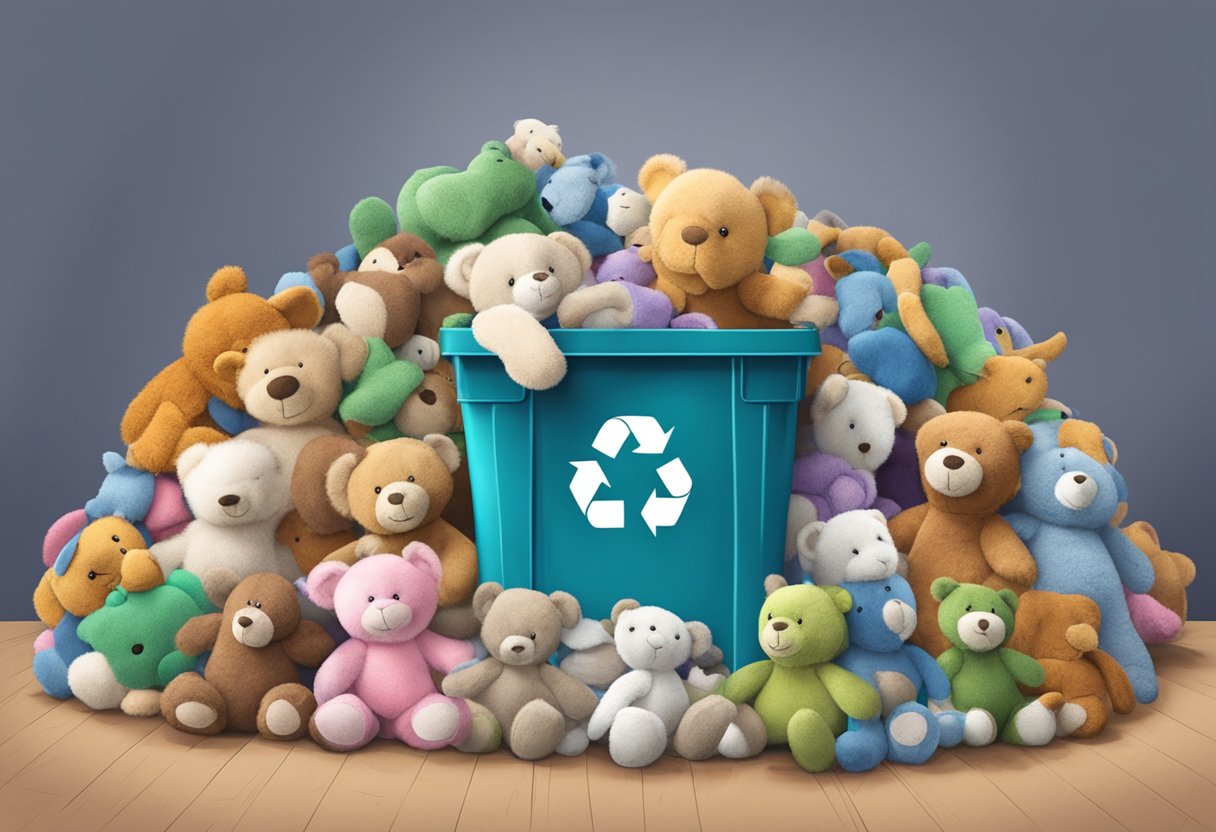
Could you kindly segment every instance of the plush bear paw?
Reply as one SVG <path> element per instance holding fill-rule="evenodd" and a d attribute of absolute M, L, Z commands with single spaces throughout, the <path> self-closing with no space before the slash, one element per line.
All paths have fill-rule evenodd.
<path fill-rule="evenodd" d="M 33 645 L 34 652 L 37 653 L 47 649 L 53 648 L 54 644 L 54 631 L 50 629 L 45 629 L 36 638 Z"/>
<path fill-rule="evenodd" d="M 924 714 L 918 711 L 906 711 L 897 715 L 892 715 L 887 722 L 887 731 L 892 742 L 908 747 L 916 746 L 922 743 L 929 732 L 929 724 Z"/>
<path fill-rule="evenodd" d="M 207 704 L 195 701 L 187 701 L 176 705 L 173 712 L 178 722 L 187 728 L 200 732 L 206 732 L 213 727 L 218 719 L 218 714 L 216 710 Z"/>
<path fill-rule="evenodd" d="M 839 311 L 839 305 L 835 298 L 817 295 L 808 294 L 793 311 L 788 318 L 789 322 L 794 324 L 809 323 L 821 330 L 837 322 Z"/>
<path fill-rule="evenodd" d="M 307 732 L 310 719 L 316 708 L 316 702 L 312 692 L 302 685 L 289 683 L 274 687 L 263 696 L 257 716 L 257 726 L 260 734 L 270 739 L 283 740 L 294 740 L 300 738 Z"/>
<path fill-rule="evenodd" d="M 121 563 L 121 585 L 127 592 L 141 592 L 151 589 L 164 583 L 164 575 L 159 564 L 148 550 L 131 550 L 123 557 Z"/>
<path fill-rule="evenodd" d="M 153 689 L 141 689 L 139 690 L 130 690 L 123 698 L 120 704 L 120 708 L 124 714 L 134 717 L 152 717 L 160 714 L 161 692 Z"/>
<path fill-rule="evenodd" d="M 674 748 L 679 755 L 690 760 L 703 760 L 712 757 L 719 749 L 732 723 L 738 718 L 741 707 L 719 695 L 712 695 L 692 704 L 681 719 L 674 736 Z"/>
<path fill-rule="evenodd" d="M 411 721 L 412 728 L 419 738 L 429 742 L 450 741 L 455 735 L 460 722 L 460 714 L 455 705 L 450 702 L 438 702 L 424 706 L 413 714 Z"/>
<path fill-rule="evenodd" d="M 1072 735 L 1088 720 L 1088 713 L 1080 704 L 1072 703 L 1065 703 L 1056 716 L 1056 737 L 1067 737 Z"/>
<path fill-rule="evenodd" d="M 201 577 L 203 588 L 211 603 L 222 610 L 229 595 L 240 581 L 239 577 L 232 570 L 224 568 L 214 568 L 206 571 Z"/>
<path fill-rule="evenodd" d="M 992 714 L 987 710 L 979 708 L 973 708 L 966 712 L 964 720 L 963 743 L 968 746 L 977 747 L 985 746 L 994 742 L 998 733 L 996 721 Z"/>
<path fill-rule="evenodd" d="M 655 714 L 642 708 L 626 707 L 617 713 L 609 732 L 609 752 L 614 762 L 624 767 L 644 767 L 656 761 L 663 753 L 667 746 L 668 738 L 666 728 L 660 718 Z"/>
<path fill-rule="evenodd" d="M 502 736 L 501 726 L 491 712 L 483 706 L 471 700 L 467 700 L 471 713 L 471 724 L 468 738 L 456 746 L 458 750 L 467 753 L 487 753 L 497 750 L 501 744 Z"/>
<path fill-rule="evenodd" d="M 129 692 L 116 678 L 105 656 L 99 652 L 88 652 L 74 660 L 68 669 L 68 684 L 73 695 L 92 710 L 107 710 L 119 708 Z"/>
<path fill-rule="evenodd" d="M 555 753 L 565 756 L 577 756 L 582 754 L 588 749 L 589 741 L 585 725 L 579 725 L 569 730 L 565 733 L 555 749 Z"/>
<path fill-rule="evenodd" d="M 688 685 L 696 689 L 709 692 L 715 690 L 720 683 L 726 678 L 725 675 L 716 673 L 706 673 L 704 669 L 700 667 L 693 667 L 689 672 L 687 679 Z"/>
<path fill-rule="evenodd" d="M 788 724 L 787 733 L 790 748 L 796 762 L 805 770 L 812 773 L 818 773 L 830 769 L 836 761 L 835 745 L 836 739 L 830 727 L 819 713 L 809 708 L 803 708 L 794 713 Z"/>
<path fill-rule="evenodd" d="M 367 744 L 376 736 L 379 730 L 379 722 L 366 705 L 354 695 L 343 694 L 317 707 L 309 724 L 309 732 L 316 742 L 329 750 L 343 752 L 353 750 Z"/>
<path fill-rule="evenodd" d="M 1030 746 L 1044 746 L 1057 736 L 1057 713 L 1041 699 L 1030 703 L 1017 712 L 1012 719 L 1011 731 L 1007 730 L 1007 739 L 1014 743 Z"/>
<path fill-rule="evenodd" d="M 402 346 L 398 348 L 395 354 L 398 359 L 408 361 L 417 365 L 424 371 L 434 370 L 440 359 L 440 352 L 438 343 L 432 339 L 417 333 L 408 339 Z"/>

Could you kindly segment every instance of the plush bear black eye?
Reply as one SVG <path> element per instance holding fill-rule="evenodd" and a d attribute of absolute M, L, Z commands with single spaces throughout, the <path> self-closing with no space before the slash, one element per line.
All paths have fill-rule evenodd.
<path fill-rule="evenodd" d="M 637 629 L 636 628 L 632 626 L 630 627 L 629 628 L 629 632 L 633 632 Z"/>
<path fill-rule="evenodd" d="M 891 590 L 891 587 L 889 586 L 884 586 L 884 590 L 888 592 L 892 591 Z"/>
<path fill-rule="evenodd" d="M 508 286 L 512 288 L 515 284 L 515 280 L 513 277 L 508 280 Z"/>
<path fill-rule="evenodd" d="M 500 157 L 496 159 L 496 163 L 501 163 L 505 160 L 501 157 Z"/>
<path fill-rule="evenodd" d="M 1032 377 L 1028 377 L 1024 380 L 1026 384 L 1032 384 L 1033 380 Z"/>
<path fill-rule="evenodd" d="M 97 574 L 93 571 L 89 571 L 87 576 L 90 581 L 95 580 Z"/>
<path fill-rule="evenodd" d="M 974 450 L 977 455 L 982 455 L 982 448 L 978 447 Z"/>
<path fill-rule="evenodd" d="M 718 229 L 719 235 L 724 238 L 729 235 L 729 229 L 724 226 Z"/>
<path fill-rule="evenodd" d="M 395 600 L 400 600 L 400 598 L 399 594 L 395 593 L 391 597 Z"/>
<path fill-rule="evenodd" d="M 293 538 L 295 543 L 299 543 L 301 540 L 301 538 L 299 537 L 295 537 Z"/>
<path fill-rule="evenodd" d="M 655 631 L 656 629 L 657 628 L 653 625 L 652 625 L 648 628 L 652 631 Z"/>
<path fill-rule="evenodd" d="M 248 352 L 248 348 L 242 348 L 241 351 L 244 355 L 245 354 Z"/>
<path fill-rule="evenodd" d="M 1064 458 L 1066 453 L 1062 452 L 1059 454 L 1060 458 Z"/>
<path fill-rule="evenodd" d="M 874 320 L 877 322 L 882 321 L 885 315 L 885 311 L 880 309 L 875 313 Z"/>
<path fill-rule="evenodd" d="M 303 368 L 304 366 L 303 362 L 298 362 L 298 368 Z"/>
<path fill-rule="evenodd" d="M 144 649 L 144 645 L 138 643 L 131 646 L 131 652 L 135 655 L 141 655 Z"/>
<path fill-rule="evenodd" d="M 938 444 L 942 447 L 946 447 L 948 443 L 947 442 L 946 440 L 943 440 Z"/>
<path fill-rule="evenodd" d="M 411 475 L 407 477 L 407 482 L 415 482 L 415 476 Z"/>
<path fill-rule="evenodd" d="M 258 609 L 262 609 L 262 605 L 260 601 L 254 603 L 254 607 Z"/>
<path fill-rule="evenodd" d="M 529 636 L 531 640 L 535 641 L 537 637 L 537 635 L 535 632 L 531 632 Z"/>
<path fill-rule="evenodd" d="M 680 640 L 680 636 L 681 635 L 677 634 L 674 636 L 675 640 Z"/>
<path fill-rule="evenodd" d="M 863 607 L 859 605 L 856 609 L 856 611 L 857 613 L 861 613 L 863 609 Z"/>
<path fill-rule="evenodd" d="M 972 610 L 972 606 L 971 605 L 967 605 L 965 609 L 965 611 L 969 612 Z"/>
<path fill-rule="evenodd" d="M 247 600 L 246 605 L 248 606 L 252 606 L 253 604 L 252 600 Z"/>
<path fill-rule="evenodd" d="M 772 620 L 773 616 L 774 615 L 770 612 L 767 617 L 768 620 Z"/>
<path fill-rule="evenodd" d="M 554 272 L 555 274 L 555 268 L 549 265 L 548 269 L 549 273 L 553 274 Z"/>
<path fill-rule="evenodd" d="M 129 551 L 125 548 L 121 548 L 120 546 L 120 554 L 124 555 Z"/>
<path fill-rule="evenodd" d="M 851 422 L 849 424 L 849 428 L 850 430 L 854 430 L 855 428 L 855 423 Z"/>
<path fill-rule="evenodd" d="M 802 625 L 803 621 L 800 617 L 798 620 L 797 618 L 797 623 L 798 625 Z"/>
<path fill-rule="evenodd" d="M 368 601 L 369 603 L 375 601 L 374 596 L 368 596 Z"/>
<path fill-rule="evenodd" d="M 992 614 L 995 614 L 995 608 L 992 608 L 991 611 Z"/>
<path fill-rule="evenodd" d="M 1004 334 L 1004 329 L 1000 327 L 999 327 L 995 329 L 995 334 L 999 336 L 1000 335 Z"/>
<path fill-rule="evenodd" d="M 382 488 L 378 486 L 377 485 L 374 489 L 375 494 L 380 494 L 382 490 Z"/>
<path fill-rule="evenodd" d="M 419 251 L 415 251 L 414 253 L 414 257 L 415 259 L 422 258 L 423 254 Z"/>
<path fill-rule="evenodd" d="M 119 542 L 121 538 L 117 535 L 113 535 L 112 538 L 111 538 L 113 542 Z"/>
<path fill-rule="evenodd" d="M 857 555 L 859 554 L 859 550 L 855 548 L 853 549 L 852 550 L 852 554 Z"/>

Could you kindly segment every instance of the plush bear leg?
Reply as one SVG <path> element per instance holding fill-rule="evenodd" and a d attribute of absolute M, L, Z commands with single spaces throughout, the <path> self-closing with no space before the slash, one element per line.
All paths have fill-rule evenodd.
<path fill-rule="evenodd" d="M 498 749 L 502 741 L 502 734 L 501 727 L 492 713 L 485 707 L 471 700 L 465 700 L 471 712 L 471 724 L 468 737 L 456 746 L 460 751 L 468 753 L 488 753 Z"/>
<path fill-rule="evenodd" d="M 1090 737 L 1101 731 L 1107 720 L 1107 711 L 1105 703 L 1097 696 L 1090 695 L 1065 703 L 1057 714 L 1057 737 Z"/>
<path fill-rule="evenodd" d="M 526 760 L 537 760 L 548 756 L 554 752 L 562 741 L 566 733 L 566 721 L 562 713 L 545 701 L 537 699 L 529 702 L 520 709 L 511 725 L 506 739 L 508 747 L 516 756 Z"/>
<path fill-rule="evenodd" d="M 994 717 L 987 709 L 973 708 L 966 712 L 962 740 L 965 745 L 976 747 L 986 746 L 994 742 L 998 734 L 998 727 Z"/>
<path fill-rule="evenodd" d="M 748 705 L 739 705 L 736 718 L 727 728 L 718 746 L 718 753 L 724 757 L 732 759 L 745 759 L 758 755 L 767 745 L 767 730 L 758 713 Z"/>
<path fill-rule="evenodd" d="M 227 708 L 225 700 L 213 686 L 197 673 L 189 672 L 176 677 L 165 689 L 161 699 L 161 713 L 171 726 L 185 732 L 212 736 L 223 731 L 227 724 Z"/>
<path fill-rule="evenodd" d="M 674 735 L 674 749 L 680 756 L 690 760 L 703 760 L 714 756 L 729 727 L 738 715 L 739 706 L 722 696 L 711 695 L 691 705 L 682 718 Z"/>
<path fill-rule="evenodd" d="M 876 718 L 859 722 L 851 720 L 849 729 L 835 740 L 835 757 L 841 768 L 847 771 L 862 772 L 871 770 L 877 766 L 886 758 L 888 742 L 881 718 Z M 791 734 L 791 748 L 793 738 Z"/>
<path fill-rule="evenodd" d="M 68 675 L 68 667 L 57 650 L 49 649 L 35 654 L 33 660 L 33 671 L 36 678 L 46 693 L 58 699 L 69 699 L 72 695 Z"/>
<path fill-rule="evenodd" d="M 261 700 L 256 720 L 259 733 L 269 739 L 288 741 L 298 739 L 307 733 L 310 720 L 316 709 L 316 703 L 313 693 L 301 684 L 289 683 L 276 686 L 267 692 Z"/>
<path fill-rule="evenodd" d="M 170 468 L 179 450 L 179 443 L 189 426 L 189 421 L 176 404 L 168 401 L 162 401 L 139 436 L 129 443 L 126 457 L 129 464 L 135 467 L 155 473 L 165 472 Z"/>
<path fill-rule="evenodd" d="M 586 751 L 589 745 L 589 740 L 586 721 L 575 723 L 568 720 L 565 733 L 555 749 L 555 753 L 565 756 L 579 756 Z"/>
<path fill-rule="evenodd" d="M 201 577 L 201 581 L 204 591 L 213 605 L 222 609 L 232 591 L 240 581 L 239 577 L 232 570 L 225 568 L 214 568 L 206 571 Z"/>
<path fill-rule="evenodd" d="M 956 710 L 935 711 L 934 716 L 938 724 L 939 734 L 938 747 L 951 748 L 958 746 L 964 740 L 966 717 L 963 713 Z"/>
<path fill-rule="evenodd" d="M 1095 598 L 1102 610 L 1102 620 L 1099 632 L 1099 647 L 1109 653 L 1125 669 L 1137 701 L 1144 704 L 1154 701 L 1158 695 L 1159 687 L 1152 660 L 1142 640 L 1135 630 L 1126 602 L 1121 595 L 1110 598 Z"/>
<path fill-rule="evenodd" d="M 1124 588 L 1125 598 L 1134 627 L 1137 633 L 1146 644 L 1155 644 L 1168 642 L 1177 637 L 1181 630 L 1183 622 L 1176 612 L 1166 607 L 1150 595 L 1132 593 Z"/>
<path fill-rule="evenodd" d="M 795 760 L 804 770 L 814 773 L 825 771 L 831 768 L 836 761 L 835 746 L 836 739 L 823 717 L 813 709 L 803 708 L 796 712 L 789 721 L 787 731 L 788 742 Z"/>
<path fill-rule="evenodd" d="M 119 705 L 124 714 L 134 717 L 152 717 L 160 714 L 161 692 L 154 689 L 134 689 L 127 692 Z"/>
<path fill-rule="evenodd" d="M 1002 732 L 1002 739 L 1013 744 L 1031 746 L 1044 746 L 1057 736 L 1057 715 L 1064 703 L 1062 694 L 1052 692 L 1030 701 L 1011 715 Z"/>
<path fill-rule="evenodd" d="M 471 605 L 464 606 L 442 607 L 437 610 L 428 628 L 434 632 L 452 638 L 464 640 L 473 638 L 479 634 L 480 628 L 480 622 L 473 613 Z"/>
<path fill-rule="evenodd" d="M 396 718 L 391 727 L 392 734 L 405 744 L 418 749 L 431 750 L 462 743 L 468 738 L 472 723 L 471 711 L 465 700 L 436 693 L 423 697 L 420 701 Z"/>
<path fill-rule="evenodd" d="M 317 707 L 309 723 L 309 733 L 318 744 L 331 751 L 346 752 L 365 746 L 380 733 L 380 722 L 365 703 L 354 694 L 342 694 Z"/>
<path fill-rule="evenodd" d="M 626 707 L 618 712 L 609 731 L 609 754 L 619 766 L 635 768 L 647 766 L 656 761 L 666 749 L 668 740 L 667 731 L 661 719 L 655 714 L 642 708 Z"/>
<path fill-rule="evenodd" d="M 914 702 L 908 702 L 897 707 L 885 718 L 886 737 L 888 744 L 888 757 L 894 762 L 910 765 L 921 765 L 928 761 L 933 755 L 940 743 L 940 731 L 937 717 L 924 706 Z"/>
<path fill-rule="evenodd" d="M 72 694 L 92 710 L 106 710 L 119 708 L 129 690 L 118 681 L 104 655 L 99 652 L 88 652 L 74 660 L 67 671 L 67 679 Z M 159 713 L 159 708 L 154 712 Z"/>

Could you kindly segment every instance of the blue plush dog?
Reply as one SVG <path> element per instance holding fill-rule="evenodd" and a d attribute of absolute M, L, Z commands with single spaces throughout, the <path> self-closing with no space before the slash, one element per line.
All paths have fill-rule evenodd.
<path fill-rule="evenodd" d="M 610 200 L 620 188 L 616 181 L 617 171 L 615 164 L 603 154 L 593 153 L 569 158 L 561 168 L 555 169 L 545 167 L 536 172 L 542 205 L 554 221 L 585 244 L 594 258 L 623 248 L 623 239 L 608 226 Z"/>
<path fill-rule="evenodd" d="M 1032 424 L 1033 446 L 1021 456 L 1021 491 L 1002 511 L 1037 563 L 1038 579 L 1034 588 L 1066 594 L 1081 594 L 1094 600 L 1101 609 L 1099 647 L 1114 657 L 1127 673 L 1139 703 L 1153 702 L 1158 693 L 1158 683 L 1151 657 L 1133 625 L 1123 591 L 1124 586 L 1135 593 L 1147 593 L 1156 579 L 1150 562 L 1122 531 L 1110 525 L 1126 495 L 1121 477 L 1110 462 L 1113 447 L 1094 423 L 1072 419 Z"/>
<path fill-rule="evenodd" d="M 872 683 L 880 693 L 884 716 L 861 722 L 850 720 L 849 730 L 838 738 L 836 749 L 839 765 L 848 771 L 867 771 L 886 759 L 905 764 L 923 764 L 940 747 L 955 747 L 963 738 L 966 717 L 959 711 L 947 710 L 935 713 L 916 700 L 923 694 L 934 703 L 950 699 L 950 682 L 936 661 L 921 648 L 904 643 L 916 627 L 915 596 L 906 580 L 895 574 L 880 580 L 843 583 L 853 600 L 853 607 L 845 615 L 849 636 L 849 647 L 836 663 Z"/>

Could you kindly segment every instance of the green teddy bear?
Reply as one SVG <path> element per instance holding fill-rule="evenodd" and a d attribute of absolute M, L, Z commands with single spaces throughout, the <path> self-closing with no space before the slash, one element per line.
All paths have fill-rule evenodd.
<path fill-rule="evenodd" d="M 541 205 L 534 172 L 514 159 L 504 142 L 493 141 L 485 143 L 464 171 L 446 165 L 417 170 L 405 183 L 398 196 L 396 212 L 383 200 L 371 196 L 360 201 L 351 212 L 350 228 L 356 248 L 361 258 L 382 241 L 397 233 L 399 220 L 401 230 L 415 234 L 431 245 L 441 263 L 445 264 L 455 250 L 471 242 L 487 243 L 507 234 L 524 233 L 548 234 L 560 230 Z"/>
<path fill-rule="evenodd" d="M 803 584 L 789 586 L 780 575 L 770 575 L 764 583 L 768 595 L 759 615 L 759 642 L 769 659 L 749 664 L 728 677 L 716 691 L 737 704 L 751 704 L 766 725 L 769 745 L 788 745 L 797 763 L 808 772 L 822 772 L 835 764 L 835 741 L 847 728 L 849 717 L 866 721 L 879 715 L 881 704 L 877 690 L 863 679 L 831 662 L 848 648 L 848 630 L 843 613 L 852 607 L 851 595 L 844 589 Z"/>
<path fill-rule="evenodd" d="M 1018 686 L 1038 687 L 1044 683 L 1045 671 L 1038 661 L 1022 653 L 1002 646 L 1013 636 L 1018 598 L 1011 589 L 996 590 L 977 584 L 962 584 L 948 577 L 940 577 L 931 584 L 931 595 L 940 602 L 938 621 L 942 632 L 954 645 L 939 656 L 938 661 L 951 682 L 953 705 L 968 715 L 964 740 L 969 745 L 987 745 L 999 737 L 1013 744 L 1037 746 L 1049 743 L 1057 734 L 1058 714 L 1065 703 L 1061 693 L 1051 692 L 1036 698 L 1024 696 Z"/>
<path fill-rule="evenodd" d="M 423 370 L 417 364 L 399 359 L 383 340 L 369 337 L 364 339 L 367 347 L 367 357 L 360 375 L 347 385 L 338 409 L 339 417 L 348 432 L 358 440 L 370 434 L 378 441 L 390 435 L 394 419 L 414 390 L 422 383 L 424 376 Z"/>
<path fill-rule="evenodd" d="M 218 611 L 208 599 L 199 577 L 180 568 L 170 573 L 163 584 L 142 592 L 129 592 L 119 586 L 107 596 L 104 606 L 86 617 L 79 625 L 78 636 L 94 650 L 74 660 L 68 671 L 69 685 L 74 696 L 94 710 L 120 708 L 129 715 L 148 716 L 159 714 L 159 690 L 181 673 L 195 669 L 197 658 L 185 656 L 176 650 L 175 639 L 178 630 L 190 618 Z"/>

